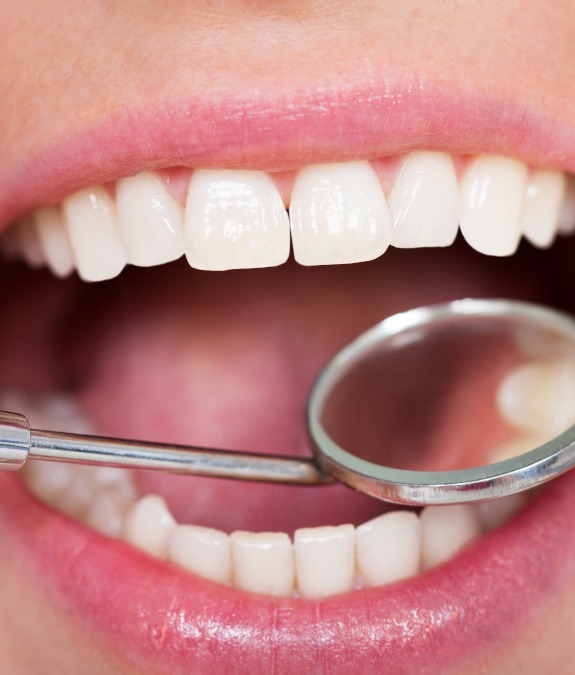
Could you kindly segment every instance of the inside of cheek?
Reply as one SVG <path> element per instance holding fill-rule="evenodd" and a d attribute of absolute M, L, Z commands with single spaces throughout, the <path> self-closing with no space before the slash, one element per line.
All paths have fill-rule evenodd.
<path fill-rule="evenodd" d="M 3 296 L 0 338 L 0 385 L 31 390 L 71 390 L 102 434 L 158 441 L 294 455 L 309 455 L 304 420 L 306 396 L 322 365 L 356 335 L 391 314 L 417 306 L 466 297 L 506 297 L 535 301 L 568 310 L 575 309 L 570 264 L 574 250 L 573 242 L 564 239 L 551 251 L 539 252 L 526 245 L 511 259 L 484 258 L 459 242 L 449 249 L 390 251 L 381 259 L 360 265 L 308 269 L 291 262 L 279 268 L 219 273 L 198 272 L 181 262 L 154 269 L 127 269 L 115 281 L 90 285 L 71 279 L 61 282 L 42 272 L 29 272 L 18 266 L 1 268 Z M 384 505 L 341 486 L 302 488 L 241 483 L 231 481 L 142 473 L 137 477 L 141 493 L 163 494 L 179 522 L 191 522 L 231 531 L 236 529 L 293 531 L 296 527 L 363 521 L 384 511 Z M 462 423 L 450 422 L 449 434 L 460 435 L 469 427 L 469 417 Z"/>

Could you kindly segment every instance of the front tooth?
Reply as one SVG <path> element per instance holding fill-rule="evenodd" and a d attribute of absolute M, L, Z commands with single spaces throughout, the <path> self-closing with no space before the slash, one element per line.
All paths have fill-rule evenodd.
<path fill-rule="evenodd" d="M 471 504 L 461 504 L 463 505 L 430 506 L 423 509 L 420 515 L 422 530 L 422 560 L 424 567 L 430 568 L 448 560 L 468 543 L 481 534 L 480 525 L 476 510 Z"/>
<path fill-rule="evenodd" d="M 185 251 L 189 264 L 194 268 L 208 270 L 220 270 L 276 266 L 285 262 L 289 255 L 289 220 L 280 196 L 270 178 L 264 172 L 231 170 L 195 170 L 192 175 L 188 191 L 185 218 Z"/>
<path fill-rule="evenodd" d="M 530 361 L 516 368 L 506 375 L 501 382 L 497 394 L 497 404 L 499 412 L 508 423 L 523 431 L 542 434 L 546 433 L 552 436 L 563 432 L 571 425 L 575 423 L 575 363 L 572 358 L 550 358 Z"/>
<path fill-rule="evenodd" d="M 297 584 L 300 596 L 310 598 L 317 598 L 349 591 L 352 587 L 355 573 L 354 530 L 353 525 L 348 524 L 339 526 L 327 526 L 312 528 L 303 528 L 296 531 L 294 535 L 294 548 Z"/>
<path fill-rule="evenodd" d="M 563 172 L 555 170 L 540 170 L 532 173 L 529 179 L 526 192 L 526 197 L 522 219 L 521 230 L 526 238 L 535 246 L 542 248 L 550 247 L 557 231 L 559 215 L 563 201 L 566 188 L 566 178 Z"/>
<path fill-rule="evenodd" d="M 183 209 L 168 192 L 162 180 L 155 173 L 143 172 L 135 176 L 119 180 L 116 186 L 116 201 L 118 216 L 118 225 L 126 250 L 128 262 L 140 266 L 149 266 L 162 264 L 176 259 L 183 255 Z"/>
<path fill-rule="evenodd" d="M 526 503 L 526 498 L 524 494 L 514 494 L 492 500 L 480 502 L 476 506 L 479 521 L 484 531 L 491 531 L 499 527 L 507 522 L 523 508 Z"/>
<path fill-rule="evenodd" d="M 156 495 L 146 495 L 136 502 L 129 511 L 124 524 L 123 537 L 125 541 L 158 558 L 165 558 L 167 554 L 167 542 L 171 530 L 175 527 L 176 523 L 168 508 L 164 499 Z"/>
<path fill-rule="evenodd" d="M 489 255 L 504 256 L 513 254 L 517 248 L 521 234 L 520 223 L 528 175 L 527 167 L 524 163 L 510 158 L 497 156 L 481 156 L 474 159 L 463 177 L 460 190 L 460 225 L 462 234 L 470 245 L 478 251 Z"/>
<path fill-rule="evenodd" d="M 243 590 L 283 597 L 288 597 L 293 593 L 294 585 L 294 557 L 292 543 L 286 533 L 271 533 L 267 532 L 257 533 L 237 531 L 231 534 L 233 568 L 234 582 L 236 587 Z"/>
<path fill-rule="evenodd" d="M 121 272 L 127 261 L 126 255 L 117 226 L 117 218 L 113 199 L 101 185 L 91 188 L 82 190 L 63 201 L 63 208 L 69 237 L 79 275 L 86 281 L 98 281 L 115 277 Z"/>
<path fill-rule="evenodd" d="M 394 511 L 382 515 L 356 528 L 356 548 L 358 569 L 369 585 L 380 585 L 394 582 L 417 574 L 419 570 L 421 551 L 421 528 L 419 517 L 414 512 L 404 511 Z"/>
<path fill-rule="evenodd" d="M 451 245 L 456 237 L 458 229 L 458 185 L 454 163 L 450 155 L 437 152 L 412 152 L 406 159 L 401 168 L 390 195 L 389 203 L 392 225 L 391 244 L 396 247 L 406 248 L 419 247 L 441 247 Z"/>
<path fill-rule="evenodd" d="M 33 215 L 40 245 L 49 268 L 57 277 L 64 278 L 71 274 L 74 268 L 74 258 L 67 232 L 65 220 L 61 209 L 57 207 L 45 207 L 36 210 Z"/>
<path fill-rule="evenodd" d="M 188 570 L 203 577 L 219 583 L 230 583 L 232 572 L 229 535 L 216 529 L 193 525 L 178 525 L 170 531 L 167 544 L 168 559 Z"/>
<path fill-rule="evenodd" d="M 372 260 L 383 254 L 389 246 L 391 225 L 387 203 L 379 180 L 374 170 L 368 162 L 350 162 L 337 164 L 308 166 L 299 172 L 293 185 L 290 208 L 292 239 L 295 260 L 304 265 L 344 264 Z"/>

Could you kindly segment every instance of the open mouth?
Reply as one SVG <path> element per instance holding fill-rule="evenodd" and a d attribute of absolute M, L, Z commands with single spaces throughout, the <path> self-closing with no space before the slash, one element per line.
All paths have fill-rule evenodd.
<path fill-rule="evenodd" d="M 380 160 L 315 165 L 282 173 L 240 170 L 160 169 L 85 188 L 30 212 L 2 235 L 4 254 L 52 271 L 27 271 L 18 264 L 3 267 L 4 287 L 12 290 L 3 312 L 13 331 L 3 334 L 1 407 L 26 413 L 34 426 L 200 445 L 308 455 L 303 414 L 307 389 L 325 361 L 348 340 L 383 317 L 409 307 L 468 296 L 502 296 L 529 299 L 573 310 L 567 262 L 573 245 L 568 236 L 575 228 L 574 179 L 560 170 L 536 168 L 504 155 L 457 156 L 418 151 Z M 72 608 L 95 630 L 136 662 L 158 667 L 167 658 L 176 672 L 205 658 L 203 650 L 222 649 L 221 661 L 230 664 L 239 653 L 249 663 L 263 663 L 262 631 L 272 638 L 278 664 L 293 658 L 292 641 L 309 629 L 312 650 L 279 670 L 287 672 L 326 658 L 320 643 L 337 639 L 339 624 L 353 637 L 349 622 L 363 620 L 372 632 L 358 643 L 368 665 L 384 647 L 392 663 L 427 658 L 442 631 L 452 636 L 458 620 L 473 625 L 474 648 L 505 619 L 511 630 L 520 630 L 524 602 L 544 604 L 564 559 L 559 543 L 570 526 L 563 516 L 570 476 L 528 502 L 520 497 L 478 506 L 430 507 L 421 512 L 393 509 L 339 486 L 318 489 L 236 484 L 225 481 L 152 475 L 37 462 L 28 466 L 24 479 L 1 477 L 8 498 L 2 507 L 19 539 Z M 516 451 L 535 444 L 545 429 L 519 413 Z M 436 599 L 450 584 L 480 577 L 493 586 L 489 593 L 453 591 L 447 605 Z M 438 636 L 407 645 L 400 623 L 434 625 Z M 110 638 L 105 624 L 118 621 L 119 613 L 150 619 L 139 627 L 129 622 Z M 526 582 L 532 585 L 529 597 L 497 608 L 497 593 L 511 597 Z M 138 580 L 113 590 L 106 574 Z M 526 559 L 538 546 L 545 546 L 545 563 Z M 542 528 L 554 530 L 544 545 L 539 541 Z M 540 419 L 556 408 L 551 396 Z M 537 284 L 521 271 L 536 268 Z M 152 626 L 165 626 L 161 641 Z M 513 564 L 515 583 L 504 568 Z M 458 650 L 467 639 L 458 632 Z M 499 549 L 506 539 L 505 562 Z M 209 626 L 221 626 L 209 637 Z"/>

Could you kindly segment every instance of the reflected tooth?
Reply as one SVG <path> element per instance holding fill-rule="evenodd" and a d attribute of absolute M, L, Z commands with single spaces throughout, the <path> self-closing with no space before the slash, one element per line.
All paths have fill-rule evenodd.
<path fill-rule="evenodd" d="M 297 584 L 300 596 L 310 598 L 317 598 L 349 591 L 352 587 L 355 571 L 355 534 L 353 525 L 348 524 L 339 526 L 328 526 L 312 528 L 304 528 L 297 530 L 294 535 L 294 549 Z"/>
<path fill-rule="evenodd" d="M 420 515 L 422 530 L 422 561 L 425 568 L 430 568 L 448 560 L 467 544 L 480 535 L 481 531 L 478 516 L 474 507 L 468 504 L 435 506 L 424 507 Z"/>
<path fill-rule="evenodd" d="M 69 237 L 79 275 L 86 281 L 99 281 L 115 277 L 121 272 L 127 261 L 126 256 L 117 226 L 117 220 L 114 201 L 102 185 L 76 192 L 62 203 Z"/>
<path fill-rule="evenodd" d="M 165 558 L 167 554 L 167 541 L 171 530 L 175 527 L 176 523 L 168 508 L 164 499 L 156 495 L 146 495 L 132 505 L 126 517 L 123 532 L 123 537 L 125 541 L 158 558 Z"/>
<path fill-rule="evenodd" d="M 558 232 L 564 235 L 572 234 L 575 230 L 575 176 L 570 175 L 566 177 L 567 181 L 564 197 L 561 207 L 558 219 Z"/>
<path fill-rule="evenodd" d="M 372 260 L 383 254 L 389 245 L 391 231 L 390 218 L 386 200 L 379 180 L 374 170 L 368 162 L 351 162 L 336 164 L 308 166 L 299 172 L 293 185 L 290 208 L 292 239 L 295 260 L 304 265 L 344 264 Z"/>
<path fill-rule="evenodd" d="M 522 219 L 521 230 L 525 237 L 535 246 L 542 248 L 547 248 L 552 244 L 557 231 L 559 215 L 563 201 L 566 188 L 566 178 L 563 172 L 555 170 L 541 170 L 533 172 L 529 178 L 526 193 L 526 197 Z"/>
<path fill-rule="evenodd" d="M 492 500 L 481 502 L 475 505 L 477 512 L 478 518 L 483 530 L 489 532 L 501 526 L 507 522 L 523 508 L 526 503 L 527 499 L 524 494 L 514 494 Z"/>
<path fill-rule="evenodd" d="M 194 269 L 217 270 L 266 267 L 279 265 L 285 262 L 289 255 L 289 220 L 280 196 L 269 176 L 261 171 L 220 170 L 195 170 L 192 175 L 188 191 L 185 218 L 185 252 L 189 263 Z"/>
<path fill-rule="evenodd" d="M 506 157 L 494 156 L 479 156 L 472 161 L 462 180 L 460 191 L 460 223 L 461 231 L 467 242 L 478 251 L 485 254 L 497 256 L 504 256 L 513 254 L 517 248 L 521 237 L 520 223 L 528 175 L 527 166 L 520 161 Z"/>
<path fill-rule="evenodd" d="M 24 259 L 31 267 L 38 268 L 43 266 L 45 261 L 38 234 L 34 223 L 30 215 L 19 222 L 16 226 L 16 231 L 19 244 L 19 249 L 21 254 Z"/>
<path fill-rule="evenodd" d="M 140 266 L 149 266 L 162 264 L 177 259 L 183 255 L 183 209 L 168 192 L 164 183 L 157 175 L 150 172 L 143 172 L 135 176 L 119 180 L 116 185 L 116 202 L 118 217 L 118 225 L 125 247 L 128 262 Z"/>
<path fill-rule="evenodd" d="M 101 533 L 114 538 L 119 538 L 122 534 L 125 518 L 134 501 L 123 490 L 112 487 L 108 487 L 98 492 L 88 508 L 84 520 L 88 525 Z"/>
<path fill-rule="evenodd" d="M 230 583 L 232 572 L 229 536 L 223 532 L 215 529 L 192 525 L 178 525 L 169 532 L 167 547 L 169 560 L 198 575 L 219 583 Z"/>
<path fill-rule="evenodd" d="M 283 597 L 288 597 L 293 593 L 294 585 L 294 560 L 293 547 L 289 537 L 286 533 L 271 533 L 267 532 L 257 533 L 237 531 L 230 535 L 232 547 L 233 573 L 235 586 L 243 590 Z"/>
<path fill-rule="evenodd" d="M 74 269 L 74 258 L 67 231 L 64 217 L 60 207 L 44 207 L 36 210 L 32 215 L 35 225 L 40 245 L 47 264 L 52 273 L 61 278 L 67 277 Z"/>
<path fill-rule="evenodd" d="M 392 225 L 391 244 L 396 247 L 406 248 L 419 247 L 441 247 L 451 245 L 456 237 L 458 229 L 458 185 L 454 163 L 450 155 L 437 152 L 414 152 L 409 154 L 401 168 L 390 195 L 389 204 Z"/>
<path fill-rule="evenodd" d="M 575 422 L 575 362 L 572 358 L 536 359 L 514 369 L 505 376 L 501 382 L 497 394 L 497 404 L 499 412 L 506 421 L 520 430 L 552 436 L 564 431 Z"/>
<path fill-rule="evenodd" d="M 363 524 L 356 528 L 356 550 L 358 569 L 369 585 L 380 585 L 397 581 L 417 574 L 419 570 L 421 553 L 421 525 L 417 513 L 406 511 L 392 511 Z"/>

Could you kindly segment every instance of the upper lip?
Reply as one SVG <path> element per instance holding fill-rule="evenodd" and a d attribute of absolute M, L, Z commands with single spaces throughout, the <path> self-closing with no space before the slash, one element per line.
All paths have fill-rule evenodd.
<path fill-rule="evenodd" d="M 81 187 L 104 183 L 148 169 L 176 166 L 215 168 L 247 168 L 271 171 L 284 171 L 315 163 L 377 158 L 397 154 L 418 148 L 435 149 L 460 154 L 492 153 L 514 156 L 534 166 L 548 166 L 575 172 L 575 123 L 555 118 L 535 104 L 530 110 L 498 97 L 488 100 L 462 87 L 428 82 L 420 78 L 412 81 L 389 79 L 342 91 L 327 87 L 288 94 L 235 95 L 225 100 L 157 100 L 143 110 L 135 106 L 112 112 L 92 125 L 59 136 L 18 160 L 16 165 L 0 162 L 0 227 L 6 227 L 11 220 L 38 206 L 57 202 Z"/>

